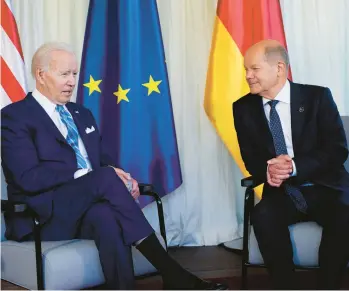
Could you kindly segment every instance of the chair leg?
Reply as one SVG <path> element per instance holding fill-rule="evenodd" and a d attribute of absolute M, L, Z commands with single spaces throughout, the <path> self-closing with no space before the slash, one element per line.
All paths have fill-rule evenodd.
<path fill-rule="evenodd" d="M 254 204 L 254 192 L 252 187 L 251 186 L 247 188 L 246 189 L 245 196 L 244 211 L 244 215 L 243 236 L 243 243 L 242 264 L 241 285 L 241 290 L 246 290 L 247 288 L 247 264 L 249 256 L 249 235 L 250 235 L 249 231 L 250 211 L 252 208 Z"/>
<path fill-rule="evenodd" d="M 33 219 L 34 221 L 34 236 L 35 244 L 36 262 L 37 282 L 37 286 L 38 290 L 44 290 L 43 274 L 42 255 L 41 241 L 40 230 L 40 226 L 39 222 L 35 219 Z"/>
<path fill-rule="evenodd" d="M 241 282 L 241 290 L 247 290 L 247 267 L 243 262 L 242 267 Z"/>
<path fill-rule="evenodd" d="M 164 218 L 162 201 L 158 195 L 157 193 L 153 192 L 154 197 L 156 201 L 158 213 L 159 218 L 159 222 L 160 232 L 165 242 L 166 250 L 167 251 L 168 251 L 168 247 L 167 242 L 165 225 Z"/>

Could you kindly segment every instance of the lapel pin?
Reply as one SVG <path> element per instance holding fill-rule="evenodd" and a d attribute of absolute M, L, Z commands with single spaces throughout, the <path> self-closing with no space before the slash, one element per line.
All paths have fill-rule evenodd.
<path fill-rule="evenodd" d="M 76 111 L 74 112 L 78 114 L 79 112 L 80 111 Z"/>
<path fill-rule="evenodd" d="M 302 105 L 299 109 L 300 114 L 301 113 L 304 112 L 304 107 Z"/>

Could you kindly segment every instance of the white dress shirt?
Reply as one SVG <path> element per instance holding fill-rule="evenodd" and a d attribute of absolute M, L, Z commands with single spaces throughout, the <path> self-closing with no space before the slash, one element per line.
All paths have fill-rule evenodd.
<path fill-rule="evenodd" d="M 284 86 L 277 95 L 274 99 L 279 101 L 275 108 L 280 118 L 281 123 L 286 145 L 288 155 L 292 158 L 294 157 L 294 154 L 292 138 L 291 117 L 290 84 L 288 80 L 287 80 Z M 270 112 L 271 108 L 268 102 L 271 100 L 263 97 L 263 101 L 264 111 L 268 122 L 270 122 Z M 296 176 L 296 167 L 294 161 L 292 161 L 293 165 L 293 169 L 292 176 Z"/>
<path fill-rule="evenodd" d="M 32 95 L 39 104 L 40 104 L 51 119 L 65 139 L 66 139 L 68 132 L 67 128 L 61 120 L 60 116 L 56 109 L 56 104 L 54 103 L 42 94 L 36 89 L 32 93 Z M 87 164 L 88 169 L 83 169 L 77 170 L 74 174 L 74 179 L 75 179 L 83 175 L 92 170 L 91 164 L 89 160 L 87 152 L 80 135 L 78 137 L 78 145 L 80 152 Z M 65 110 L 70 114 L 69 110 L 64 106 Z"/>

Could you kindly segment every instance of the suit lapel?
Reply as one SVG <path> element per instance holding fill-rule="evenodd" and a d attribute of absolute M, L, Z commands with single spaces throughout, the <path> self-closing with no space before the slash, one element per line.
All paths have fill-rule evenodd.
<path fill-rule="evenodd" d="M 254 104 L 253 106 L 255 118 L 254 119 L 256 123 L 257 132 L 257 136 L 261 136 L 261 143 L 263 143 L 271 154 L 275 157 L 275 150 L 271 133 L 269 127 L 268 121 L 265 115 L 264 107 L 263 104 L 262 97 L 258 95 L 255 95 Z"/>
<path fill-rule="evenodd" d="M 297 146 L 299 142 L 305 120 L 307 109 L 308 109 L 305 103 L 304 97 L 300 88 L 297 84 L 290 82 L 290 86 L 291 90 L 290 94 L 291 106 L 291 121 L 292 139 L 294 154 L 297 150 Z M 257 97 L 253 99 L 253 104 L 251 104 L 253 109 L 254 119 L 256 123 L 257 132 L 256 134 L 261 137 L 261 141 L 267 148 L 270 153 L 274 156 L 276 155 L 272 136 L 269 127 L 268 121 L 265 115 L 262 98 L 261 96 L 255 95 L 253 96 Z"/>
<path fill-rule="evenodd" d="M 26 98 L 29 109 L 29 113 L 30 111 L 33 117 L 34 116 L 38 118 L 43 126 L 45 126 L 49 133 L 53 134 L 58 141 L 58 142 L 67 144 L 68 145 L 65 138 L 64 137 L 58 129 L 50 117 L 46 112 L 30 93 L 29 93 Z"/>
<path fill-rule="evenodd" d="M 300 140 L 300 137 L 304 123 L 306 114 L 308 108 L 304 105 L 305 101 L 301 91 L 298 85 L 291 82 L 290 81 L 291 89 L 291 125 L 292 135 L 293 149 L 296 154 L 297 148 L 297 146 Z"/>
<path fill-rule="evenodd" d="M 83 123 L 80 119 L 79 116 L 80 112 L 73 108 L 73 107 L 71 103 L 67 103 L 66 106 L 68 110 L 73 118 L 75 124 L 79 132 L 79 134 L 85 145 L 86 140 L 85 139 L 85 128 Z"/>

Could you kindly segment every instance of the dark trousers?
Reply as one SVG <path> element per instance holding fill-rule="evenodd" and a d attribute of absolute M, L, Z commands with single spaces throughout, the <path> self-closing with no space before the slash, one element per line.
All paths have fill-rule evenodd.
<path fill-rule="evenodd" d="M 320 266 L 318 283 L 320 288 L 329 289 L 339 289 L 344 272 L 349 259 L 349 206 L 339 200 L 341 193 L 322 186 L 309 186 L 300 188 L 308 204 L 307 214 L 303 214 L 296 209 L 292 201 L 284 192 L 283 188 L 275 189 L 263 194 L 263 198 L 254 208 L 251 214 L 251 219 L 262 256 L 271 276 L 273 287 L 277 289 L 294 289 L 298 287 L 295 284 L 292 246 L 288 226 L 303 221 L 314 221 L 323 227 L 323 230 L 319 253 L 319 264 Z"/>
<path fill-rule="evenodd" d="M 109 167 L 105 167 L 93 171 L 82 177 L 60 187 L 55 191 L 53 201 L 53 212 L 52 216 L 42 229 L 42 240 L 66 240 L 76 238 L 84 238 L 94 240 L 98 249 L 102 268 L 106 281 L 107 288 L 114 289 L 134 289 L 134 278 L 130 244 L 150 235 L 153 231 L 139 207 L 113 169 Z"/>

